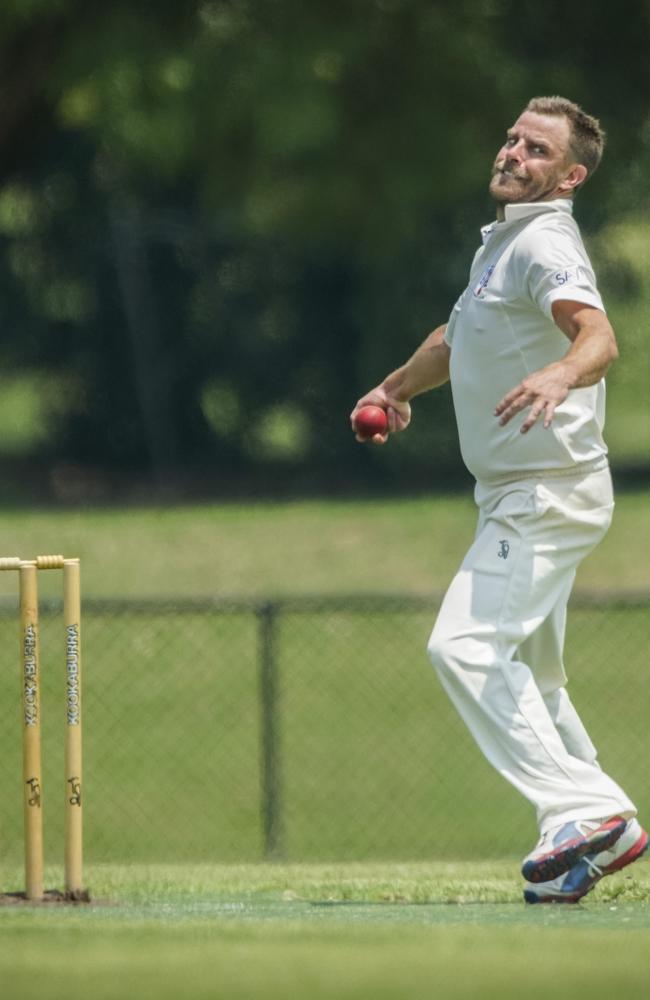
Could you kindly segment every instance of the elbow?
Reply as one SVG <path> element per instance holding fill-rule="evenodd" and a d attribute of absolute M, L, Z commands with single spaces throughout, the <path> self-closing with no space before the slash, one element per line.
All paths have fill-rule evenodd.
<path fill-rule="evenodd" d="M 619 352 L 615 333 L 610 323 L 606 319 L 600 330 L 600 349 L 604 370 L 606 371 L 619 359 Z"/>
<path fill-rule="evenodd" d="M 607 369 L 619 359 L 619 349 L 613 332 L 612 330 L 609 342 L 609 348 L 607 362 Z"/>

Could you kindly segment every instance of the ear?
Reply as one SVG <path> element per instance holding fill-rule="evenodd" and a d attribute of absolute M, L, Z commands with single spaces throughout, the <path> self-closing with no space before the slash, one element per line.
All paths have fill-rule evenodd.
<path fill-rule="evenodd" d="M 574 164 L 565 178 L 558 186 L 559 190 L 568 193 L 574 190 L 582 184 L 586 180 L 588 173 L 587 168 L 582 164 Z"/>

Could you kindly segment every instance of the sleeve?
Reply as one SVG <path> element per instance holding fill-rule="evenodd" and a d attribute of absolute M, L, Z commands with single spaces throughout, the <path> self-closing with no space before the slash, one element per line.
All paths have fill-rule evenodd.
<path fill-rule="evenodd" d="M 467 292 L 467 288 L 458 299 L 453 308 L 451 314 L 447 323 L 447 327 L 443 339 L 446 344 L 451 347 L 453 339 L 455 325 L 462 306 L 463 301 Z"/>
<path fill-rule="evenodd" d="M 522 254 L 521 264 L 525 269 L 526 285 L 529 295 L 546 316 L 552 319 L 552 306 L 555 301 L 562 300 L 577 301 L 604 311 L 604 306 L 597 288 L 595 276 L 589 259 L 578 233 L 563 231 L 550 231 L 542 229 L 530 235 L 521 248 Z"/>
<path fill-rule="evenodd" d="M 465 299 L 470 290 L 469 285 L 459 297 L 453 308 L 447 324 L 447 328 L 443 339 L 447 346 L 451 347 L 453 339 L 455 325 Z M 484 246 L 480 246 L 477 250 L 474 256 L 470 270 L 470 277 L 477 263 L 480 259 L 484 252 Z"/>

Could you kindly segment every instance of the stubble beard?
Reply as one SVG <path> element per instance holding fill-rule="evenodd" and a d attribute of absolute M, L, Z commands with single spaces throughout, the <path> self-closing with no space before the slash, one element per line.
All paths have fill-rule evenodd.
<path fill-rule="evenodd" d="M 535 184 L 527 174 L 510 165 L 504 160 L 496 161 L 493 167 L 488 192 L 501 210 L 508 204 L 525 203 L 531 203 L 548 200 L 558 196 L 557 191 L 558 177 L 550 178 L 551 182 L 544 188 L 539 181 Z"/>
<path fill-rule="evenodd" d="M 507 165 L 506 161 L 497 161 L 493 167 L 489 187 L 489 192 L 494 201 L 499 205 L 503 205 L 523 201 L 534 200 L 534 196 L 530 191 L 529 183 L 525 182 L 527 177 L 515 168 Z"/>

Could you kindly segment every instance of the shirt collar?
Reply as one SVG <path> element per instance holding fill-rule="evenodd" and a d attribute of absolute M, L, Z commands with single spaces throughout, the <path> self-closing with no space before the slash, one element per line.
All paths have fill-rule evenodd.
<path fill-rule="evenodd" d="M 571 215 L 573 211 L 573 199 L 555 199 L 541 202 L 506 204 L 504 210 L 505 219 L 501 222 L 495 221 L 480 229 L 484 244 L 496 229 L 538 215 L 551 212 L 562 212 Z"/>

